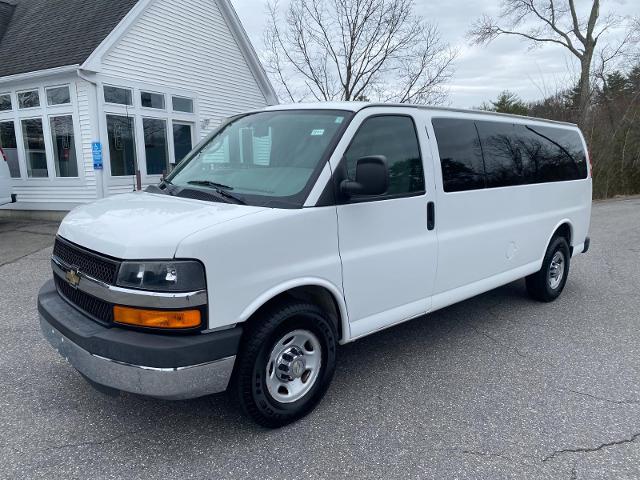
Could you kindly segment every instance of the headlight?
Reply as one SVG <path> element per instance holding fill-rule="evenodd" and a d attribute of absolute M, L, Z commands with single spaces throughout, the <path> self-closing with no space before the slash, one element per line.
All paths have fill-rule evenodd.
<path fill-rule="evenodd" d="M 189 292 L 202 290 L 206 289 L 205 274 L 202 264 L 196 261 L 167 261 L 165 262 L 123 262 L 120 268 L 117 281 L 117 285 L 121 287 L 164 292 Z"/>

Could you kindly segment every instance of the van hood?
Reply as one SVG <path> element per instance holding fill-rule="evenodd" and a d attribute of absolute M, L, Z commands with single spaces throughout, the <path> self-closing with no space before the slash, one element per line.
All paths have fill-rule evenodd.
<path fill-rule="evenodd" d="M 265 210 L 266 208 L 222 203 L 214 203 L 141 192 L 115 196 L 76 208 L 65 217 L 57 234 L 69 241 L 102 254 L 122 259 L 168 259 L 173 258 L 180 242 L 186 237 L 200 230 Z"/>

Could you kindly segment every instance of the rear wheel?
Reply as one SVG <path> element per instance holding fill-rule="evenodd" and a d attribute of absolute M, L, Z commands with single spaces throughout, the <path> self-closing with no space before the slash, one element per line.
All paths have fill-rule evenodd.
<path fill-rule="evenodd" d="M 567 240 L 563 237 L 555 237 L 551 242 L 545 255 L 542 266 L 540 271 L 526 278 L 526 284 L 528 292 L 532 298 L 545 302 L 550 302 L 559 297 L 565 286 L 569 272 L 570 262 L 570 250 Z"/>
<path fill-rule="evenodd" d="M 333 323 L 321 309 L 312 304 L 291 301 L 269 308 L 248 324 L 244 340 L 237 360 L 230 393 L 235 394 L 244 412 L 262 426 L 273 428 L 281 427 L 306 415 L 317 405 L 324 395 L 333 377 L 336 361 L 337 334 Z"/>

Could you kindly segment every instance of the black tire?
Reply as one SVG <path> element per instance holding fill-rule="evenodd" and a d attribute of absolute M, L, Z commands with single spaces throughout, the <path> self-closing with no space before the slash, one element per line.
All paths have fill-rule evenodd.
<path fill-rule="evenodd" d="M 316 305 L 297 301 L 280 303 L 264 310 L 248 323 L 236 362 L 229 392 L 236 398 L 244 412 L 257 423 L 267 428 L 278 428 L 300 419 L 313 410 L 326 393 L 334 374 L 336 364 L 337 334 L 334 324 L 326 314 Z M 267 385 L 267 368 L 270 361 L 270 355 L 279 340 L 292 331 L 305 330 L 311 332 L 319 342 L 321 349 L 320 369 L 313 384 L 303 397 L 292 403 L 284 403 L 277 400 L 270 394 Z"/>
<path fill-rule="evenodd" d="M 565 286 L 568 277 L 571 257 L 570 250 L 567 240 L 563 237 L 558 236 L 553 238 L 548 248 L 543 261 L 542 267 L 540 271 L 526 278 L 526 285 L 528 293 L 533 299 L 544 302 L 551 302 L 558 298 L 562 292 Z M 561 255 L 564 265 L 562 276 L 558 278 L 560 282 L 554 285 L 555 282 L 551 280 L 550 272 L 552 269 L 552 263 L 554 258 L 559 251 Z"/>

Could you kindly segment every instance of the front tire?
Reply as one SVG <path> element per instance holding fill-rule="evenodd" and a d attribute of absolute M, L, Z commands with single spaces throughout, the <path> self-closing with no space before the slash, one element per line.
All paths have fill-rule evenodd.
<path fill-rule="evenodd" d="M 568 277 L 571 257 L 570 250 L 567 240 L 563 237 L 555 237 L 551 242 L 544 257 L 541 270 L 525 279 L 528 293 L 533 299 L 544 302 L 551 302 L 558 298 L 562 292 L 565 286 Z"/>
<path fill-rule="evenodd" d="M 333 323 L 322 310 L 315 305 L 303 302 L 292 301 L 280 303 L 267 309 L 249 322 L 237 360 L 230 390 L 237 398 L 243 411 L 260 425 L 270 428 L 278 428 L 297 420 L 311 412 L 320 401 L 326 392 L 334 374 L 336 362 L 337 334 Z"/>

